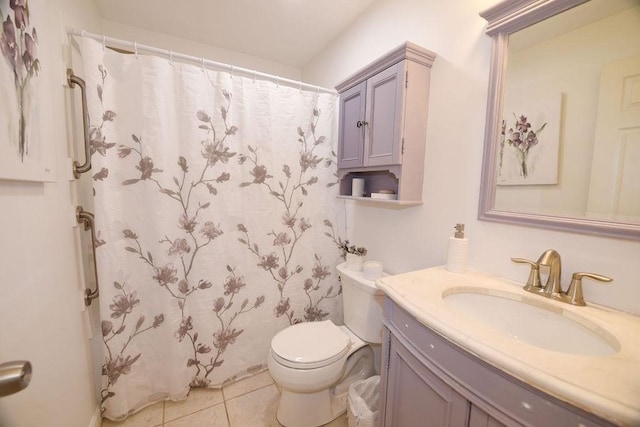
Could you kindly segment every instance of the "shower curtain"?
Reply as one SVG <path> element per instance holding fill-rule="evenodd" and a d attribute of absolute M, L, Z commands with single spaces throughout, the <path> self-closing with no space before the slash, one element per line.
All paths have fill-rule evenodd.
<path fill-rule="evenodd" d="M 344 226 L 344 207 L 336 202 L 336 96 L 205 69 L 153 56 L 116 53 L 90 38 L 82 38 L 82 49 L 89 107 L 98 276 L 101 286 L 99 299 L 104 350 L 102 405 L 103 415 L 116 421 L 156 400 L 184 398 L 191 387 L 215 387 L 265 369 L 271 338 L 281 329 L 298 322 L 330 319 L 341 323 L 341 291 L 335 267 L 342 260 L 336 244 Z"/>

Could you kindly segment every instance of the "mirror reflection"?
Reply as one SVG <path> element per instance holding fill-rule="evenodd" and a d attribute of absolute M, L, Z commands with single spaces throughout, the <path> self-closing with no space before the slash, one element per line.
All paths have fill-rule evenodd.
<path fill-rule="evenodd" d="M 640 0 L 593 0 L 509 35 L 508 44 L 508 60 L 505 77 L 501 119 L 502 131 L 497 142 L 496 181 L 494 210 L 604 220 L 627 223 L 640 223 Z"/>

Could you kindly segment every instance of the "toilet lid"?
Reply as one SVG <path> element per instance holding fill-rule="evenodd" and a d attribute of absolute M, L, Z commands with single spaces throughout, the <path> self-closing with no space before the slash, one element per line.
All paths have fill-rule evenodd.
<path fill-rule="evenodd" d="M 286 328 L 274 336 L 271 343 L 272 354 L 277 361 L 283 365 L 300 369 L 311 369 L 329 365 L 348 353 L 351 343 L 350 338 L 328 319 L 327 321 L 301 323 Z"/>

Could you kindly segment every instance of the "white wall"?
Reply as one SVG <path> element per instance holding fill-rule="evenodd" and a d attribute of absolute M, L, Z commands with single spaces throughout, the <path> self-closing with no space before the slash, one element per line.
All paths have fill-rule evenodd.
<path fill-rule="evenodd" d="M 300 80 L 301 70 L 295 67 L 285 65 L 218 47 L 195 42 L 165 34 L 150 31 L 113 22 L 106 20 L 102 21 L 104 35 L 128 41 L 143 44 L 162 49 L 171 49 L 172 51 L 212 60 L 248 69 L 262 72 L 294 80 Z"/>
<path fill-rule="evenodd" d="M 611 276 L 616 280 L 607 286 L 585 281 L 585 299 L 640 315 L 640 243 L 477 221 L 477 211 L 489 69 L 490 39 L 484 33 L 485 21 L 477 13 L 496 4 L 496 0 L 445 1 L 437 0 L 379 0 L 327 49 L 303 69 L 303 80 L 316 84 L 332 86 L 405 40 L 414 42 L 439 54 L 432 69 L 425 162 L 424 205 L 402 210 L 371 207 L 348 201 L 349 237 L 353 243 L 369 248 L 369 259 L 381 260 L 389 272 L 398 273 L 443 264 L 446 260 L 448 236 L 452 236 L 454 224 L 461 222 L 466 223 L 466 234 L 470 241 L 469 267 L 511 279 L 526 281 L 528 268 L 510 262 L 510 257 L 522 257 L 535 260 L 546 248 L 556 248 L 563 258 L 563 283 L 569 283 L 571 272 L 589 271 Z"/>
<path fill-rule="evenodd" d="M 74 190 L 67 178 L 69 174 L 65 163 L 68 156 L 65 109 L 67 88 L 62 87 L 66 80 L 63 60 L 64 26 L 100 31 L 100 21 L 92 1 L 81 0 L 29 0 L 32 17 L 39 13 L 46 23 L 37 28 L 39 39 L 39 57 L 43 63 L 39 78 L 46 86 L 46 96 L 38 100 L 44 107 L 47 139 L 41 143 L 53 145 L 52 164 L 56 169 L 55 183 L 31 183 L 0 181 L 0 260 L 0 325 L 0 363 L 18 359 L 29 359 L 33 366 L 33 378 L 28 388 L 16 394 L 0 399 L 0 426 L 89 426 L 97 404 L 92 382 L 91 361 L 85 326 L 85 317 L 76 248 L 76 230 L 73 226 Z M 0 114 L 6 114 L 7 104 L 0 101 Z M 4 58 L 0 58 L 3 63 L 0 72 L 5 73 Z"/>

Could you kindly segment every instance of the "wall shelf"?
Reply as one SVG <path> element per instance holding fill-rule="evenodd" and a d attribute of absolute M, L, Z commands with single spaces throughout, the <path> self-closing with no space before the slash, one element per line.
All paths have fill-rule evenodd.
<path fill-rule="evenodd" d="M 367 197 L 358 197 L 343 195 L 338 195 L 337 198 L 342 199 L 371 204 L 372 205 L 383 205 L 401 207 L 409 207 L 422 205 L 424 201 L 414 201 L 396 200 L 374 199 Z"/>

